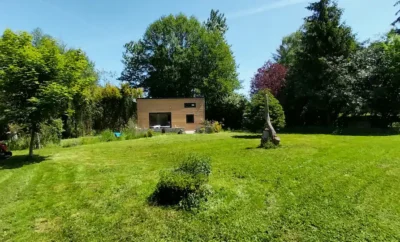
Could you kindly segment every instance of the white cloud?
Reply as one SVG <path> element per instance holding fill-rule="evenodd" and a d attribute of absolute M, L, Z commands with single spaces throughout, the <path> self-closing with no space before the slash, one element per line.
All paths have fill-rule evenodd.
<path fill-rule="evenodd" d="M 242 17 L 249 16 L 261 13 L 275 9 L 283 8 L 294 5 L 307 2 L 309 2 L 312 0 L 280 0 L 275 2 L 274 2 L 264 5 L 257 7 L 239 11 L 228 14 L 227 13 L 227 18 L 229 19 L 233 19 Z"/>

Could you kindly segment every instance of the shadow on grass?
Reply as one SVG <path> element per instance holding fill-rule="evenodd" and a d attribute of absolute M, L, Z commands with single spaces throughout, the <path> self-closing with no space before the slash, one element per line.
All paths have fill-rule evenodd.
<path fill-rule="evenodd" d="M 261 139 L 261 135 L 257 135 L 256 134 L 252 135 L 236 135 L 232 136 L 232 138 L 241 139 Z"/>
<path fill-rule="evenodd" d="M 329 135 L 348 136 L 386 136 L 399 135 L 400 133 L 398 129 L 390 128 L 344 128 L 322 127 L 316 127 L 311 126 L 307 127 L 298 127 L 286 128 L 278 132 L 282 134 L 325 134 Z"/>
<path fill-rule="evenodd" d="M 29 165 L 43 162 L 44 161 L 50 157 L 46 156 L 35 155 L 32 157 L 30 157 L 26 155 L 17 155 L 15 156 L 8 158 L 10 159 L 0 160 L 0 169 L 15 169 L 20 168 L 26 165 Z"/>

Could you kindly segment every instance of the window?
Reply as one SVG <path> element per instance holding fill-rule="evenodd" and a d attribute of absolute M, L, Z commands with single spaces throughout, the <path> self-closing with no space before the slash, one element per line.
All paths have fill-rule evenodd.
<path fill-rule="evenodd" d="M 158 126 L 171 127 L 171 113 L 149 113 L 149 123 L 150 127 Z"/>
<path fill-rule="evenodd" d="M 192 114 L 187 114 L 186 117 L 186 123 L 194 123 L 194 115 Z"/>
<path fill-rule="evenodd" d="M 184 107 L 187 108 L 195 108 L 196 107 L 196 103 L 184 103 Z"/>

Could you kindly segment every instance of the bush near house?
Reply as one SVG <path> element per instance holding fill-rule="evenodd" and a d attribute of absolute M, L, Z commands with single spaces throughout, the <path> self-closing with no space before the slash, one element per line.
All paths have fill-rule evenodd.
<path fill-rule="evenodd" d="M 196 130 L 196 133 L 201 133 L 199 134 L 205 133 L 209 134 L 214 133 L 218 133 L 222 131 L 223 131 L 222 125 L 223 124 L 217 121 L 210 121 L 206 120 L 202 125 L 204 125 Z"/>

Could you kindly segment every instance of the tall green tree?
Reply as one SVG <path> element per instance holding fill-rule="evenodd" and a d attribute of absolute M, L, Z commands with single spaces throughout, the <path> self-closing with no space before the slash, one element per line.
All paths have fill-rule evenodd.
<path fill-rule="evenodd" d="M 68 103 L 72 100 L 75 93 L 80 91 L 82 86 L 92 78 L 85 74 L 89 64 L 85 55 L 81 50 L 69 50 L 65 53 L 56 41 L 50 37 L 46 36 L 39 38 L 35 38 L 27 32 L 16 33 L 10 30 L 6 30 L 0 38 L 0 109 L 7 121 L 25 125 L 29 129 L 31 137 L 29 151 L 29 155 L 32 156 L 34 144 L 35 134 L 40 131 L 40 124 L 58 117 L 60 113 L 68 111 Z"/>
<path fill-rule="evenodd" d="M 219 10 L 212 10 L 211 9 L 210 16 L 204 24 L 208 30 L 212 31 L 216 31 L 221 33 L 223 36 L 228 30 L 228 26 L 226 22 L 226 18 L 224 14 L 220 13 Z"/>
<path fill-rule="evenodd" d="M 134 87 L 143 87 L 148 97 L 188 97 L 205 96 L 207 108 L 217 104 L 236 89 L 240 87 L 236 70 L 236 64 L 230 47 L 219 31 L 209 31 L 194 17 L 189 18 L 182 14 L 175 16 L 171 15 L 161 18 L 150 25 L 141 40 L 129 42 L 125 46 L 125 52 L 123 56 L 124 69 L 120 77 L 121 81 L 130 83 Z"/>
<path fill-rule="evenodd" d="M 393 23 L 392 21 L 392 25 L 394 26 L 398 23 L 400 22 L 400 17 L 397 17 Z M 397 2 L 393 5 L 396 6 L 400 5 L 400 1 L 395 1 Z M 399 15 L 400 14 L 400 10 L 396 12 L 396 15 Z M 397 32 L 399 32 L 398 29 Z"/>
<path fill-rule="evenodd" d="M 338 59 L 329 62 L 329 70 L 336 83 L 341 83 L 342 87 L 340 92 L 334 98 L 343 100 L 341 107 L 342 116 L 366 116 L 373 118 L 375 125 L 385 129 L 393 122 L 398 120 L 400 113 L 400 36 L 393 32 L 389 32 L 381 41 L 374 42 L 350 55 L 349 58 L 338 57 Z"/>
<path fill-rule="evenodd" d="M 299 52 L 301 51 L 301 47 L 302 29 L 299 30 L 289 35 L 284 37 L 281 44 L 277 50 L 276 51 L 277 53 L 273 55 L 274 60 L 278 63 L 288 68 L 293 65 Z"/>
<path fill-rule="evenodd" d="M 94 121 L 94 125 L 95 129 L 100 130 L 109 129 L 116 130 L 120 130 L 127 125 L 130 120 L 136 118 L 136 103 L 134 99 L 142 97 L 143 94 L 142 89 L 131 88 L 128 83 L 123 84 L 120 88 L 111 84 L 107 83 L 104 87 L 98 86 L 95 92 L 96 102 L 95 107 L 97 112 L 96 113 Z"/>
<path fill-rule="evenodd" d="M 328 69 L 327 61 L 340 56 L 347 58 L 350 54 L 356 50 L 358 46 L 351 28 L 341 22 L 342 11 L 337 5 L 336 1 L 326 0 L 321 0 L 311 4 L 306 8 L 311 11 L 312 15 L 306 18 L 304 28 L 301 38 L 301 50 L 298 54 L 293 66 L 289 67 L 289 72 L 287 78 L 287 96 L 292 98 L 285 105 L 285 110 L 288 114 L 288 122 L 292 122 L 296 124 L 309 124 L 330 125 L 338 116 L 340 111 L 337 107 L 342 106 L 333 98 L 337 93 L 341 92 L 341 86 L 336 83 Z"/>

